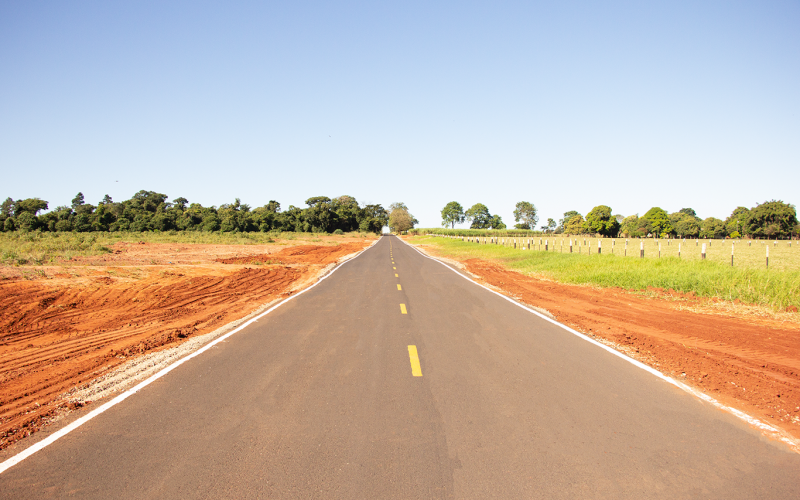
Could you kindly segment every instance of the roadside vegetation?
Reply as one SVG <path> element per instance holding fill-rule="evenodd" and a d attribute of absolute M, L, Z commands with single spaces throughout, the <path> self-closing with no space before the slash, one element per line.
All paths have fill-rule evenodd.
<path fill-rule="evenodd" d="M 537 230 L 536 226 L 539 220 L 537 209 L 533 203 L 526 201 L 518 202 L 515 206 L 514 215 L 516 223 L 514 231 L 509 231 L 499 216 L 492 216 L 485 205 L 478 203 L 466 210 L 456 201 L 448 202 L 441 212 L 442 227 L 461 232 L 458 236 L 475 236 L 474 230 L 489 230 L 500 236 L 531 234 L 552 234 L 593 235 L 611 237 L 696 238 L 711 239 L 729 238 L 788 239 L 798 235 L 800 231 L 795 206 L 781 201 L 773 200 L 759 204 L 752 208 L 737 207 L 725 221 L 712 217 L 701 219 L 693 208 L 684 208 L 671 214 L 659 207 L 652 207 L 641 217 L 637 214 L 626 216 L 614 214 L 612 208 L 606 205 L 597 205 L 585 217 L 576 211 L 566 211 L 558 222 L 551 218 Z M 455 230 L 455 224 L 470 223 L 470 230 Z M 417 234 L 423 234 L 428 230 L 422 230 L 416 230 Z"/>
<path fill-rule="evenodd" d="M 477 244 L 458 239 L 427 236 L 409 238 L 410 243 L 434 245 L 442 255 L 462 260 L 474 258 L 494 261 L 512 270 L 562 282 L 643 291 L 651 287 L 708 297 L 715 297 L 728 301 L 740 301 L 780 311 L 800 307 L 800 250 L 796 244 L 790 253 L 787 241 L 782 244 L 792 256 L 792 265 L 779 270 L 745 265 L 731 267 L 730 262 L 670 257 L 656 258 L 621 258 L 619 253 L 609 254 L 610 244 L 601 255 L 596 253 L 596 242 L 592 254 L 587 253 L 591 245 L 584 246 L 582 253 L 562 253 L 559 246 L 550 246 L 548 251 L 525 251 L 501 244 Z M 638 243 L 634 248 L 638 257 Z M 758 245 L 758 250 L 763 251 L 763 245 Z"/>
<path fill-rule="evenodd" d="M 201 232 L 246 233 L 280 231 L 324 233 L 360 231 L 378 233 L 389 223 L 390 213 L 380 205 L 361 205 L 352 196 L 341 196 L 333 199 L 322 196 L 307 199 L 305 208 L 291 206 L 282 211 L 280 202 L 272 200 L 262 207 L 253 208 L 237 199 L 233 203 L 207 207 L 180 197 L 168 201 L 167 195 L 151 191 L 141 190 L 128 200 L 116 203 L 108 194 L 96 206 L 86 202 L 82 193 L 76 195 L 70 206 L 60 206 L 48 212 L 49 203 L 36 197 L 14 201 L 10 196 L 0 206 L 0 232 L 58 232 L 63 233 L 177 231 Z M 393 211 L 406 206 L 401 203 L 392 205 Z M 416 222 L 411 216 L 409 229 Z"/>
<path fill-rule="evenodd" d="M 321 240 L 318 233 L 303 233 L 272 231 L 266 233 L 185 231 L 149 232 L 111 232 L 71 233 L 33 231 L 29 232 L 17 231 L 0 233 L 0 265 L 43 265 L 67 261 L 75 257 L 101 255 L 112 251 L 110 247 L 116 243 L 126 242 L 232 245 L 252 245 L 285 242 L 303 239 L 317 245 L 336 244 L 329 239 Z M 363 232 L 339 233 L 341 238 L 362 238 L 374 234 Z"/>

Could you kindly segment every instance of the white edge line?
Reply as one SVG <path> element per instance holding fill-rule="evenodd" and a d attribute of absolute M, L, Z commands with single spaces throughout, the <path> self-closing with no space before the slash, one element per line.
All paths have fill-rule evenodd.
<path fill-rule="evenodd" d="M 189 360 L 203 353 L 219 343 L 227 339 L 286 303 L 312 289 L 330 276 L 345 264 L 350 262 L 375 245 L 380 239 L 379 237 L 373 244 L 357 253 L 352 257 L 340 263 L 327 274 L 319 278 L 317 282 L 289 297 L 260 314 L 254 317 L 228 333 L 215 339 L 196 351 L 180 359 L 106 403 L 35 444 L 29 447 L 0 464 L 0 474 L 37 452 L 78 428 L 87 422 L 111 408 Z"/>
<path fill-rule="evenodd" d="M 463 278 L 547 321 L 603 349 L 702 400 L 745 421 L 773 438 L 782 442 L 791 448 L 795 452 L 800 453 L 800 441 L 790 436 L 785 432 L 763 421 L 737 409 L 723 404 L 705 393 L 667 376 L 655 369 L 585 335 L 522 304 L 464 275 L 443 262 L 422 252 L 413 245 L 399 238 L 398 239 L 409 246 L 421 255 L 442 265 Z"/>

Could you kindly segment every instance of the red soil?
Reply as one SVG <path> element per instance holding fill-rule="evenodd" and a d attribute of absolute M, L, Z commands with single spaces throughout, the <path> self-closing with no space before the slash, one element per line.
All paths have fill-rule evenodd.
<path fill-rule="evenodd" d="M 312 280 L 324 266 L 364 248 L 370 241 L 360 240 L 335 246 L 261 247 L 222 245 L 116 244 L 112 255 L 82 259 L 84 264 L 101 262 L 104 266 L 63 266 L 56 269 L 44 268 L 45 278 L 31 281 L 19 279 L 19 269 L 1 269 L 4 280 L 0 282 L 0 449 L 38 429 L 46 419 L 68 404 L 58 398 L 71 388 L 90 381 L 134 355 L 175 344 L 192 335 L 210 332 L 249 313 L 261 305 L 289 295 Z M 214 263 L 222 262 L 259 264 L 267 260 L 281 264 L 250 267 Z M 263 252 L 252 257 L 242 254 L 255 249 Z M 170 264 L 142 266 L 142 262 Z M 233 256 L 223 259 L 216 259 L 220 255 Z"/>
<path fill-rule="evenodd" d="M 724 403 L 748 412 L 800 438 L 800 326 L 795 322 L 783 322 L 776 319 L 714 309 L 714 300 L 702 299 L 670 291 L 652 290 L 649 296 L 620 289 L 571 285 L 540 279 L 505 269 L 499 265 L 478 259 L 471 259 L 464 262 L 468 271 L 486 283 L 500 289 L 527 304 L 546 309 L 559 321 L 710 395 Z"/>

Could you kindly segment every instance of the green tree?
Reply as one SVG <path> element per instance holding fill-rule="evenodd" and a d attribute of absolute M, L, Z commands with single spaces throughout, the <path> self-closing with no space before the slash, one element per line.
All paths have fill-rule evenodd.
<path fill-rule="evenodd" d="M 182 212 L 185 210 L 186 206 L 188 203 L 188 199 L 187 199 L 183 197 L 179 197 L 173 200 L 173 206 L 175 207 Z"/>
<path fill-rule="evenodd" d="M 570 218 L 577 215 L 582 215 L 575 211 L 569 211 L 564 213 L 564 217 L 559 221 L 560 232 L 564 232 L 567 224 L 568 224 Z"/>
<path fill-rule="evenodd" d="M 521 201 L 516 204 L 513 214 L 516 222 L 521 223 L 522 226 L 527 226 L 527 229 L 535 229 L 539 219 L 535 205 L 526 201 Z"/>
<path fill-rule="evenodd" d="M 343 232 L 353 231 L 359 229 L 359 221 L 362 210 L 354 197 L 347 195 L 343 195 L 332 200 L 332 209 L 336 216 L 335 229 L 339 229 Z"/>
<path fill-rule="evenodd" d="M 642 218 L 647 221 L 647 228 L 648 232 L 656 236 L 661 236 L 663 237 L 673 233 L 674 229 L 669 219 L 669 216 L 666 211 L 658 207 L 652 207 Z"/>
<path fill-rule="evenodd" d="M 383 227 L 389 225 L 389 212 L 380 205 L 376 205 L 367 205 L 362 209 L 361 216 L 359 220 L 359 230 L 367 232 L 372 232 L 378 234 L 383 231 Z"/>
<path fill-rule="evenodd" d="M 460 224 L 464 222 L 466 217 L 462 206 L 457 201 L 451 201 L 441 210 L 442 222 L 442 226 L 446 228 L 449 224 L 453 229 L 456 222 Z"/>
<path fill-rule="evenodd" d="M 491 217 L 491 221 L 490 223 L 491 229 L 501 230 L 502 229 L 506 229 L 507 226 L 503 223 L 501 216 L 497 215 L 495 215 Z"/>
<path fill-rule="evenodd" d="M 702 221 L 699 235 L 702 238 L 708 238 L 710 239 L 723 238 L 726 234 L 724 222 L 719 219 L 713 217 L 709 217 Z"/>
<path fill-rule="evenodd" d="M 673 223 L 676 234 L 681 237 L 697 237 L 700 233 L 700 224 L 696 217 L 688 215 L 684 213 L 679 213 L 680 217 L 675 221 Z"/>
<path fill-rule="evenodd" d="M 401 202 L 395 202 L 390 205 L 391 210 L 388 223 L 391 230 L 396 233 L 402 233 L 413 228 L 418 221 L 410 214 L 406 205 Z"/>
<path fill-rule="evenodd" d="M 699 218 L 698 218 L 695 210 L 691 208 L 683 208 L 678 212 L 680 213 L 688 215 L 699 220 Z"/>
<path fill-rule="evenodd" d="M 12 198 L 8 197 L 0 206 L 0 214 L 4 215 L 7 217 L 13 216 L 14 206 L 15 202 Z"/>
<path fill-rule="evenodd" d="M 38 221 L 35 215 L 26 211 L 24 211 L 15 217 L 16 226 L 18 230 L 27 232 L 37 229 L 38 225 Z"/>
<path fill-rule="evenodd" d="M 471 223 L 471 229 L 487 229 L 491 227 L 492 217 L 487 207 L 481 203 L 477 203 L 465 211 L 465 220 Z"/>
<path fill-rule="evenodd" d="M 84 196 L 82 192 L 79 192 L 72 200 L 71 205 L 72 209 L 77 212 L 78 207 L 79 207 L 85 203 Z"/>
<path fill-rule="evenodd" d="M 725 221 L 726 231 L 729 235 L 734 232 L 737 232 L 741 234 L 745 233 L 747 226 L 747 221 L 750 215 L 750 210 L 745 207 L 738 206 Z"/>
<path fill-rule="evenodd" d="M 587 215 L 584 225 L 587 232 L 600 234 L 607 237 L 615 236 L 619 232 L 620 224 L 612 214 L 612 209 L 604 205 L 594 207 Z"/>
<path fill-rule="evenodd" d="M 640 224 L 638 215 L 632 215 L 623 219 L 621 223 L 620 232 L 627 237 L 638 237 L 642 236 L 647 233 L 640 234 L 639 230 Z"/>
<path fill-rule="evenodd" d="M 792 231 L 798 222 L 794 205 L 788 204 L 781 201 L 772 200 L 758 205 L 752 209 L 746 223 L 747 229 L 747 234 L 757 237 L 780 238 L 786 238 L 790 236 Z"/>
<path fill-rule="evenodd" d="M 573 235 L 584 234 L 584 220 L 581 214 L 576 214 L 570 216 L 567 223 L 564 227 L 564 232 Z"/>
<path fill-rule="evenodd" d="M 267 205 L 265 205 L 266 210 L 276 214 L 281 211 L 281 208 L 280 203 L 274 200 L 270 200 Z"/>
<path fill-rule="evenodd" d="M 47 210 L 48 206 L 48 202 L 37 198 L 27 198 L 29 199 L 19 200 L 14 203 L 14 215 L 17 217 L 23 213 L 29 213 L 35 216 L 42 210 Z"/>
<path fill-rule="evenodd" d="M 319 196 L 307 199 L 306 203 L 309 207 L 303 211 L 304 221 L 303 230 L 313 232 L 331 232 L 336 226 L 338 219 L 333 209 L 332 201 L 329 197 Z"/>

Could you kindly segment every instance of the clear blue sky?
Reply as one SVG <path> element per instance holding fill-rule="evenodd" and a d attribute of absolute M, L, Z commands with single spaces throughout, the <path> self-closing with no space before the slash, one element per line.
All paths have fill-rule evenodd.
<path fill-rule="evenodd" d="M 206 2 L 68 2 L 6 1 L 0 3 L 0 197 L 44 197 L 52 207 L 67 204 L 79 190 L 94 204 L 108 193 L 118 202 L 145 188 L 211 206 L 234 201 L 235 196 L 256 207 L 272 199 L 303 207 L 306 197 L 349 194 L 366 203 L 405 202 L 424 227 L 440 225 L 440 208 L 453 199 L 468 207 L 480 201 L 512 227 L 514 203 L 524 199 L 538 206 L 542 222 L 574 209 L 585 215 L 594 205 L 609 204 L 617 214 L 631 215 L 658 205 L 670 212 L 693 206 L 701 217 L 726 217 L 738 205 L 750 206 L 774 198 L 798 205 L 800 198 L 800 5 L 798 1 L 540 2 Z"/>

